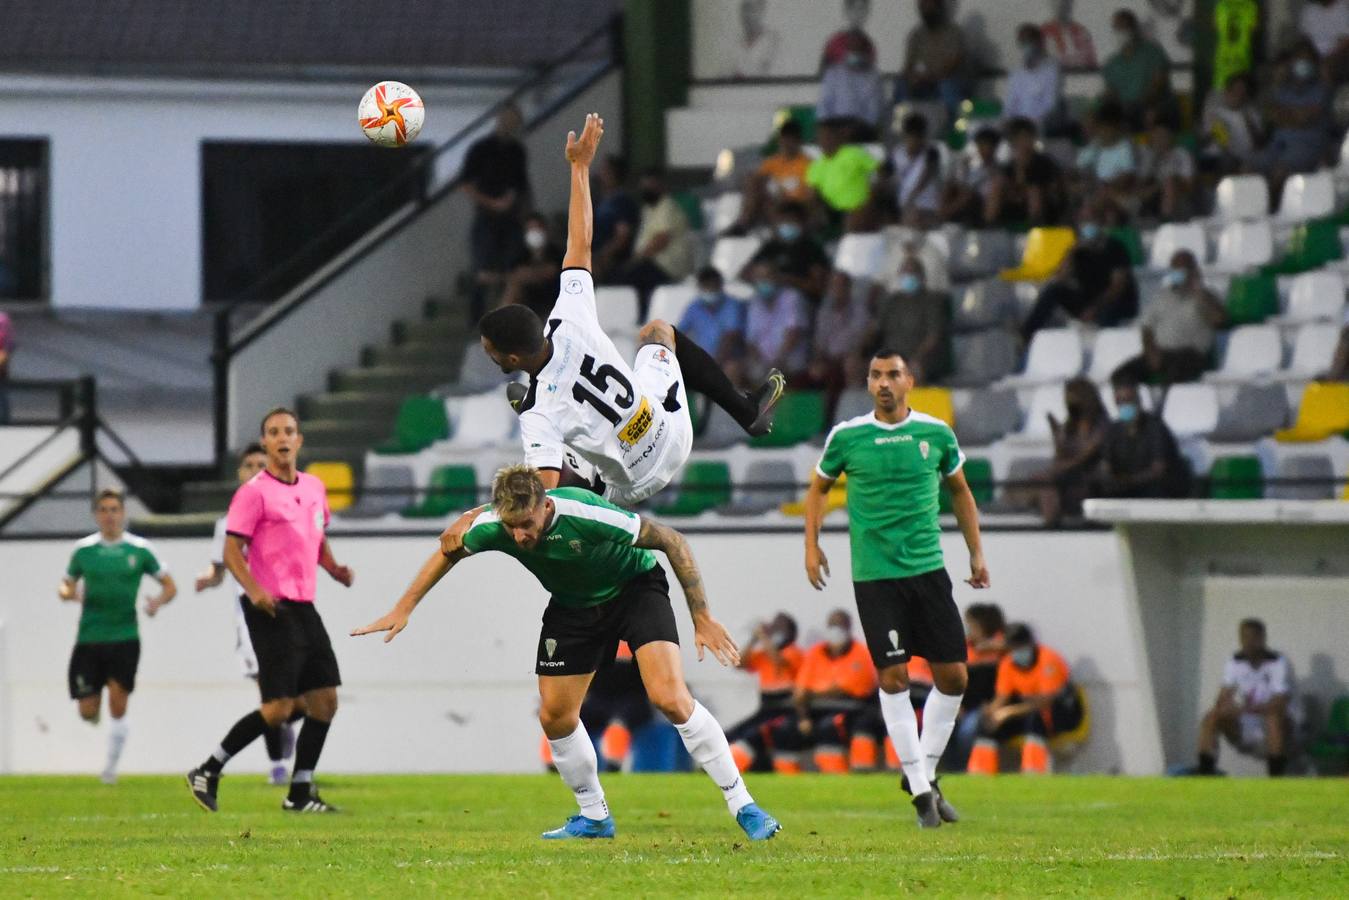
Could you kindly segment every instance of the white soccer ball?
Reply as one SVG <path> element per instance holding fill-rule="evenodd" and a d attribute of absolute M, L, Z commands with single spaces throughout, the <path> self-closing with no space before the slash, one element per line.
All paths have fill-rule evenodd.
<path fill-rule="evenodd" d="M 395 81 L 381 81 L 366 92 L 358 107 L 358 122 L 365 136 L 374 143 L 383 147 L 400 147 L 415 139 L 423 126 L 424 118 L 424 107 L 420 96 L 408 85 Z"/>

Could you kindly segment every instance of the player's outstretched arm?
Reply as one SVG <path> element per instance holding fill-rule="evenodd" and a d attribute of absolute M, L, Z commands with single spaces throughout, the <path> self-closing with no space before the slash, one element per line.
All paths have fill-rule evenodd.
<path fill-rule="evenodd" d="M 350 633 L 351 637 L 381 632 L 387 632 L 383 642 L 387 643 L 406 628 L 412 612 L 430 590 L 467 554 L 461 549 L 449 554 L 444 554 L 438 549 L 423 566 L 411 584 L 390 612 L 366 626 L 354 629 Z"/>
<path fill-rule="evenodd" d="M 816 472 L 806 493 L 804 504 L 805 568 L 808 581 L 818 591 L 823 589 L 830 574 L 828 560 L 819 545 L 818 537 L 827 508 L 828 493 L 837 479 L 828 479 Z"/>
<path fill-rule="evenodd" d="M 574 131 L 568 133 L 565 154 L 571 168 L 570 195 L 568 217 L 568 239 L 562 267 L 592 269 L 593 210 L 589 179 L 589 171 L 603 133 L 603 121 L 597 113 L 591 113 L 586 116 L 585 124 L 579 139 Z"/>
<path fill-rule="evenodd" d="M 642 516 L 636 546 L 665 553 L 683 589 L 695 630 L 695 642 L 700 662 L 704 657 L 704 648 L 709 649 L 723 666 L 736 666 L 740 661 L 739 651 L 726 628 L 711 616 L 699 569 L 686 539 L 675 530 Z"/>
<path fill-rule="evenodd" d="M 175 581 L 169 573 L 163 572 L 158 575 L 154 576 L 161 586 L 161 590 L 158 596 L 147 599 L 145 609 L 147 615 L 153 617 L 159 609 L 173 600 L 177 594 L 177 587 Z"/>
<path fill-rule="evenodd" d="M 965 581 L 976 589 L 988 588 L 991 583 L 988 568 L 983 554 L 977 506 L 962 469 L 957 471 L 945 479 L 951 494 L 953 511 L 969 551 L 971 576 Z"/>

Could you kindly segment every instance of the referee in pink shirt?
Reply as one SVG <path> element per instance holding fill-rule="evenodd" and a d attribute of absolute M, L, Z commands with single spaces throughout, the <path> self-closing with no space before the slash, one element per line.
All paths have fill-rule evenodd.
<path fill-rule="evenodd" d="M 288 722 L 302 699 L 305 718 L 295 748 L 294 772 L 283 810 L 302 812 L 335 812 L 318 794 L 312 778 L 337 706 L 336 688 L 341 682 L 337 662 L 325 627 L 314 604 L 318 565 L 345 587 L 353 583 L 352 569 L 337 564 L 324 535 L 330 516 L 325 487 L 318 478 L 297 470 L 297 457 L 303 441 L 297 416 L 285 407 L 270 411 L 262 421 L 261 444 L 267 456 L 267 467 L 238 488 L 229 506 L 224 564 L 245 592 L 240 601 L 257 659 L 261 707 L 238 720 L 206 761 L 186 775 L 195 800 L 207 811 L 216 811 L 219 778 L 226 762 L 267 731 Z"/>

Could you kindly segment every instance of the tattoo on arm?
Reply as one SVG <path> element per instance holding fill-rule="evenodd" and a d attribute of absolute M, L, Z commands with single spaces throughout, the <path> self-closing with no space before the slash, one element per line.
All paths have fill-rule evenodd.
<path fill-rule="evenodd" d="M 636 545 L 643 548 L 660 550 L 665 553 L 683 589 L 691 616 L 695 617 L 708 612 L 708 605 L 699 569 L 685 538 L 675 530 L 643 517 Z"/>

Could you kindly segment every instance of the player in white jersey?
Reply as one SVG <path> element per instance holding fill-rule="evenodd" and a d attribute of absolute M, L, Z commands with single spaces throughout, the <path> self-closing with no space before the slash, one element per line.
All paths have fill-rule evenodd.
<path fill-rule="evenodd" d="M 239 599 L 243 592 L 224 564 L 224 552 L 226 533 L 226 517 L 222 516 L 215 524 L 209 567 L 196 578 L 195 586 L 197 593 L 226 584 L 234 614 L 236 652 L 245 677 L 256 682 L 258 675 L 258 664 Z M 288 722 L 280 728 L 265 733 L 264 738 L 271 765 L 269 780 L 274 785 L 286 785 L 289 780 L 285 761 L 292 755 L 295 743 L 292 725 Z M 250 443 L 240 455 L 237 476 L 241 485 L 266 467 L 266 454 L 259 443 Z"/>
<path fill-rule="evenodd" d="M 1200 729 L 1198 775 L 1215 775 L 1220 734 L 1242 752 L 1265 757 L 1270 776 L 1280 776 L 1286 773 L 1288 744 L 1291 732 L 1301 720 L 1301 711 L 1296 698 L 1291 667 L 1285 656 L 1270 649 L 1266 642 L 1266 627 L 1260 619 L 1251 618 L 1241 621 L 1238 630 L 1240 649 L 1226 664 L 1221 689 L 1214 705 L 1204 716 Z"/>
<path fill-rule="evenodd" d="M 511 399 L 519 412 L 525 462 L 541 470 L 547 489 L 559 486 L 568 450 L 593 468 L 602 484 L 591 484 L 610 501 L 629 507 L 653 495 L 669 484 L 688 458 L 693 438 L 686 389 L 703 393 L 729 413 L 753 436 L 771 429 L 771 414 L 786 382 L 776 369 L 751 395 L 740 392 L 707 352 L 665 321 L 649 321 L 639 332 L 639 348 L 632 364 L 623 359 L 598 321 L 594 284 L 590 270 L 593 216 L 588 173 L 604 128 L 600 116 L 588 114 L 581 136 L 569 132 L 565 151 L 571 170 L 568 241 L 559 294 L 545 324 L 526 306 L 512 305 L 489 312 L 480 322 L 483 349 L 507 373 L 522 371 L 531 377 L 521 396 Z"/>

